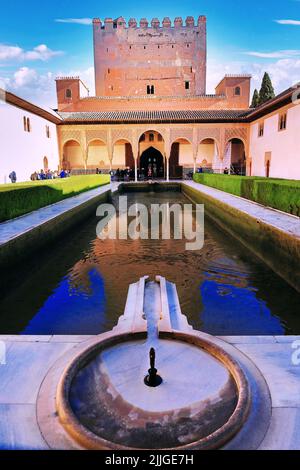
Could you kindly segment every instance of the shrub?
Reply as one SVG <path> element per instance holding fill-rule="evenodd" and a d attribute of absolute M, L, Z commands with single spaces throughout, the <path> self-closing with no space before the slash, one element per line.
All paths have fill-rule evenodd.
<path fill-rule="evenodd" d="M 257 202 L 263 205 L 284 211 L 294 215 L 300 216 L 300 181 L 294 180 L 275 179 L 259 177 L 232 176 L 228 175 L 208 174 L 194 174 L 194 181 L 229 193 L 238 196 Z"/>
<path fill-rule="evenodd" d="M 54 203 L 72 196 L 74 196 L 86 191 L 103 185 L 109 183 L 110 179 L 109 175 L 91 175 L 87 176 L 75 176 L 70 178 L 32 182 L 20 183 L 14 185 L 10 184 L 0 186 L 0 222 L 11 219 Z"/>

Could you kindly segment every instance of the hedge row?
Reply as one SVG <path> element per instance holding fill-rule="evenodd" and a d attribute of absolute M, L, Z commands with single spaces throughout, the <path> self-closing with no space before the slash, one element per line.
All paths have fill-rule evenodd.
<path fill-rule="evenodd" d="M 109 183 L 110 179 L 109 175 L 93 175 L 89 176 L 74 176 L 70 178 L 23 183 L 0 185 L 0 222 L 2 222 L 17 217 L 46 206 L 86 191 L 103 185 Z"/>
<path fill-rule="evenodd" d="M 268 206 L 300 217 L 300 180 L 291 180 L 275 179 L 259 177 L 231 176 L 227 175 L 211 174 L 202 173 L 204 174 L 194 174 L 194 181 L 235 195 L 257 202 L 263 205 Z"/>

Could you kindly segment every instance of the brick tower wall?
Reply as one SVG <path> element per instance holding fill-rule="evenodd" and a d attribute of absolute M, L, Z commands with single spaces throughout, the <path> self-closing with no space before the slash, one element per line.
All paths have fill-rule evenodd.
<path fill-rule="evenodd" d="M 161 25 L 158 19 L 152 19 L 150 26 L 145 18 L 141 20 L 139 26 L 134 19 L 129 20 L 128 27 L 123 17 L 116 20 L 106 19 L 103 25 L 99 19 L 93 20 L 96 96 L 145 96 L 149 91 L 158 96 L 184 96 L 205 94 L 206 88 L 206 20 L 205 16 L 200 16 L 195 24 L 194 17 L 188 17 L 184 26 L 181 18 L 176 18 L 172 26 L 170 18 L 165 18 Z"/>

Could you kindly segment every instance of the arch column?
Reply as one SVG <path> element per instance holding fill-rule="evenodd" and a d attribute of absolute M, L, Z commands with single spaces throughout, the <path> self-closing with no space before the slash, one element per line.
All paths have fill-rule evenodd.
<path fill-rule="evenodd" d="M 87 170 L 88 152 L 88 146 L 87 142 L 86 133 L 85 131 L 82 131 L 81 136 L 82 148 L 83 158 L 84 168 L 85 172 Z"/>
<path fill-rule="evenodd" d="M 166 182 L 169 182 L 169 169 L 170 153 L 168 157 L 167 153 L 165 156 L 166 156 Z"/>
<path fill-rule="evenodd" d="M 196 148 L 193 144 L 193 173 L 196 173 L 197 167 L 197 163 L 198 151 L 197 146 Z"/>
<path fill-rule="evenodd" d="M 166 165 L 166 181 L 169 182 L 170 178 L 170 170 L 169 165 L 171 154 L 171 145 L 170 140 L 171 142 L 170 135 L 170 128 L 166 129 L 166 130 L 164 142 L 165 149 Z"/>
<path fill-rule="evenodd" d="M 136 129 L 132 129 L 132 133 L 131 138 L 132 138 L 131 143 L 132 151 L 134 160 L 135 170 L 135 182 L 138 182 L 138 167 L 139 147 L 139 143 L 138 134 Z"/>
<path fill-rule="evenodd" d="M 198 144 L 197 133 L 197 129 L 194 125 L 193 130 L 193 142 L 192 146 L 193 150 L 193 172 L 196 173 L 197 162 L 198 150 Z"/>

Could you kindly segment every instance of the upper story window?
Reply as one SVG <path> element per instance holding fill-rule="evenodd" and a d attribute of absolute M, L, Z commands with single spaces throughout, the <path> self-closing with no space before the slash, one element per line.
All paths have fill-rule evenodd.
<path fill-rule="evenodd" d="M 262 137 L 264 134 L 264 123 L 262 122 L 263 123 L 259 123 L 258 128 L 258 137 Z"/>
<path fill-rule="evenodd" d="M 238 85 L 236 88 L 235 86 L 235 91 L 234 92 L 235 96 L 240 96 L 241 94 L 241 89 Z"/>
<path fill-rule="evenodd" d="M 190 46 L 189 42 L 187 45 L 187 48 L 191 47 Z"/>
<path fill-rule="evenodd" d="M 23 120 L 23 124 L 25 133 L 26 132 L 31 132 L 31 123 L 29 118 L 26 118 L 24 115 Z"/>
<path fill-rule="evenodd" d="M 50 126 L 48 125 L 46 125 L 46 137 L 49 138 L 50 138 Z"/>
<path fill-rule="evenodd" d="M 71 99 L 72 97 L 72 90 L 70 89 L 66 89 L 65 95 L 67 99 Z"/>
<path fill-rule="evenodd" d="M 108 68 L 107 73 L 110 74 L 110 68 Z"/>
<path fill-rule="evenodd" d="M 147 85 L 147 95 L 154 95 L 155 93 L 154 85 Z"/>
<path fill-rule="evenodd" d="M 151 133 L 149 135 L 149 142 L 153 142 L 154 140 L 154 135 L 155 134 Z"/>
<path fill-rule="evenodd" d="M 185 89 L 188 90 L 190 89 L 190 82 L 189 81 L 185 81 Z"/>
<path fill-rule="evenodd" d="M 279 115 L 279 131 L 284 130 L 286 129 L 287 125 L 287 113 L 283 113 Z"/>

